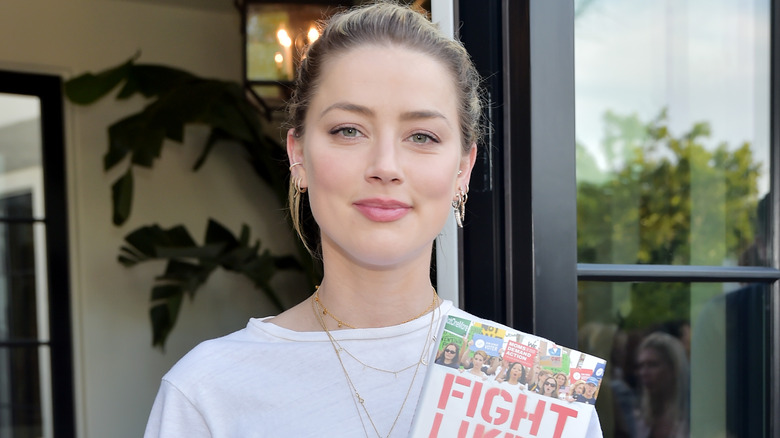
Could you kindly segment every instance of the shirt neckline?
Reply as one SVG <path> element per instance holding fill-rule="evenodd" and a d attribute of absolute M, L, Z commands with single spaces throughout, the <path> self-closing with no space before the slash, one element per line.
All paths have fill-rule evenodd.
<path fill-rule="evenodd" d="M 385 327 L 350 329 L 331 331 L 333 338 L 340 341 L 357 340 L 384 339 L 407 335 L 422 330 L 428 330 L 431 316 L 428 312 L 421 317 L 403 324 Z M 256 333 L 261 332 L 281 340 L 304 342 L 320 342 L 329 340 L 324 331 L 297 331 L 279 326 L 271 322 L 264 322 L 273 317 L 269 316 L 261 318 L 251 318 L 247 325 L 247 330 Z M 453 302 L 443 299 L 438 308 L 433 310 L 434 316 L 439 321 L 433 321 L 433 335 L 437 333 L 441 322 L 453 307 Z"/>

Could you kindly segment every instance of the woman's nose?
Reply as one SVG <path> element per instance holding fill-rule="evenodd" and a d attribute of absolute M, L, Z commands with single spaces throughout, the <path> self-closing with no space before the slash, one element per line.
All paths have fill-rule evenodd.
<path fill-rule="evenodd" d="M 369 161 L 366 171 L 366 179 L 388 183 L 397 183 L 403 181 L 403 171 L 400 162 L 400 148 L 397 142 L 391 136 L 378 136 L 375 141 L 371 146 Z"/>

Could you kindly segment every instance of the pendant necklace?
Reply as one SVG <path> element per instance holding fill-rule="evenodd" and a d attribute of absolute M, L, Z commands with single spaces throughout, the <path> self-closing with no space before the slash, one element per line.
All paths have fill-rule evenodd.
<path fill-rule="evenodd" d="M 413 387 L 421 365 L 428 365 L 426 354 L 430 343 L 435 343 L 436 338 L 432 335 L 435 318 L 439 307 L 431 311 L 431 319 L 423 348 L 419 358 L 414 364 L 397 371 L 386 370 L 369 365 L 361 361 L 342 346 L 337 341 L 327 328 L 323 315 L 329 314 L 324 309 L 315 292 L 312 302 L 312 309 L 320 325 L 330 341 L 345 377 L 348 385 L 353 396 L 353 400 L 366 436 L 369 437 L 360 409 L 364 412 L 378 438 L 383 438 L 366 407 L 365 402 L 351 378 L 340 353 L 345 352 L 363 366 L 382 372 L 396 374 L 414 367 L 414 373 L 399 410 L 385 438 L 390 437 L 404 408 Z M 434 289 L 434 305 L 438 300 L 438 296 Z M 316 308 L 320 306 L 320 311 Z"/>

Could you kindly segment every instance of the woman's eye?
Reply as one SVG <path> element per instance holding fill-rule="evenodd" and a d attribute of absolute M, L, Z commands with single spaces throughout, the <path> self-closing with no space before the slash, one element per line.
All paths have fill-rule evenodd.
<path fill-rule="evenodd" d="M 437 142 L 432 136 L 427 134 L 421 133 L 416 133 L 411 136 L 410 139 L 413 143 L 422 144 L 428 143 L 429 141 L 433 142 Z"/>
<path fill-rule="evenodd" d="M 340 127 L 342 128 L 337 128 L 332 131 L 331 130 L 331 134 L 339 134 L 344 137 L 351 138 L 359 137 L 361 135 L 360 131 L 356 128 L 352 127 Z"/>

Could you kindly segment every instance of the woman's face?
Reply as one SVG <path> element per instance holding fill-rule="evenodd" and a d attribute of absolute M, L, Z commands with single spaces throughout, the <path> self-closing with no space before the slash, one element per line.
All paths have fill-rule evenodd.
<path fill-rule="evenodd" d="M 554 392 L 556 386 L 556 382 L 554 378 L 547 378 L 544 383 L 543 386 L 543 394 L 548 395 L 552 395 Z"/>
<path fill-rule="evenodd" d="M 575 393 L 579 394 L 583 394 L 584 390 L 584 385 L 582 384 L 580 384 L 575 387 Z"/>
<path fill-rule="evenodd" d="M 484 359 L 481 355 L 477 354 L 475 354 L 472 360 L 473 362 L 473 367 L 478 370 L 482 370 L 481 369 L 484 364 Z"/>
<path fill-rule="evenodd" d="M 564 375 L 560 374 L 558 375 L 556 375 L 555 379 L 557 382 L 559 387 L 561 387 L 565 386 L 566 381 L 566 377 Z"/>
<path fill-rule="evenodd" d="M 432 57 L 402 47 L 365 45 L 331 57 L 323 67 L 319 85 L 307 111 L 303 137 L 297 138 L 288 132 L 288 154 L 291 162 L 302 162 L 302 166 L 293 167 L 294 177 L 302 177 L 302 186 L 308 188 L 310 207 L 320 228 L 323 255 L 329 263 L 337 257 L 350 265 L 356 264 L 373 269 L 386 269 L 429 260 L 432 240 L 440 233 L 451 210 L 451 203 L 459 188 L 466 188 L 476 152 L 474 147 L 469 155 L 462 152 L 456 92 L 450 72 Z"/>
<path fill-rule="evenodd" d="M 450 363 L 455 358 L 457 353 L 457 349 L 455 345 L 451 344 L 447 346 L 446 346 L 444 350 L 444 358 L 447 363 Z"/>
<path fill-rule="evenodd" d="M 514 379 L 515 380 L 519 380 L 522 376 L 522 366 L 518 364 L 515 364 L 510 371 L 510 377 Z"/>
<path fill-rule="evenodd" d="M 588 398 L 592 398 L 594 393 L 596 389 L 596 385 L 591 383 L 586 383 L 584 386 L 584 391 L 583 389 L 584 396 Z"/>
<path fill-rule="evenodd" d="M 669 378 L 671 374 L 671 368 L 667 362 L 666 363 L 656 349 L 652 348 L 646 348 L 639 351 L 637 364 L 638 368 L 637 373 L 642 385 L 652 394 L 663 391 L 669 386 L 670 382 Z"/>

